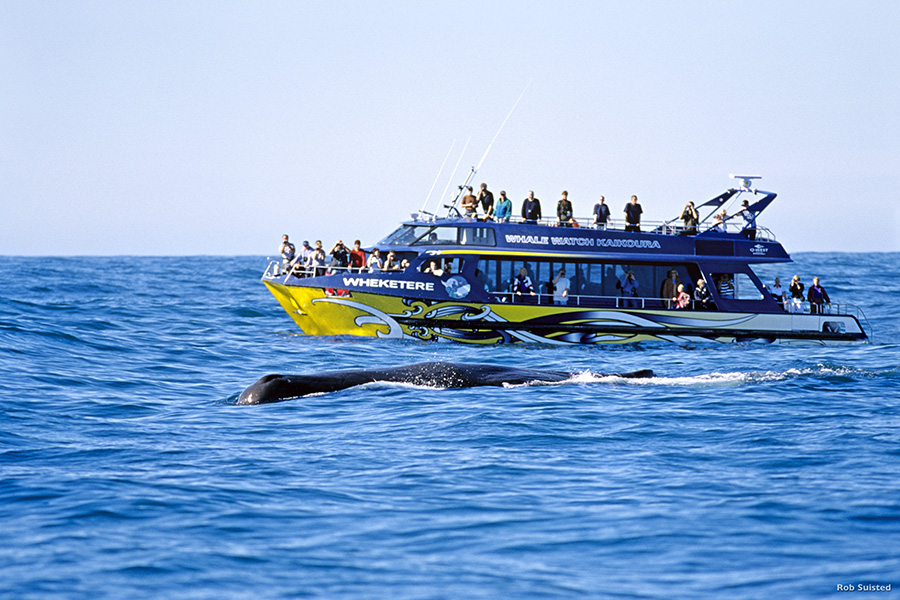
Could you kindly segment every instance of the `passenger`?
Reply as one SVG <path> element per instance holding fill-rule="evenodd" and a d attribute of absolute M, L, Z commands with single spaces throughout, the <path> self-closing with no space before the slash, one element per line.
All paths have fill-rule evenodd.
<path fill-rule="evenodd" d="M 794 313 L 802 313 L 803 309 L 802 305 L 804 298 L 804 285 L 800 280 L 799 275 L 794 275 L 789 286 L 789 291 L 791 296 L 789 312 Z"/>
<path fill-rule="evenodd" d="M 697 282 L 697 286 L 694 292 L 695 308 L 698 307 L 701 309 L 709 309 L 713 308 L 711 295 L 709 289 L 706 285 L 705 280 L 701 278 Z"/>
<path fill-rule="evenodd" d="M 462 199 L 461 204 L 465 211 L 465 216 L 468 218 L 477 218 L 477 200 L 473 193 L 473 188 L 469 186 L 466 188 L 468 192 Z"/>
<path fill-rule="evenodd" d="M 831 304 L 830 299 L 825 289 L 819 285 L 819 277 L 814 277 L 808 292 L 807 298 L 810 304 L 811 314 L 819 314 L 823 313 L 823 304 Z"/>
<path fill-rule="evenodd" d="M 531 296 L 536 296 L 531 279 L 528 276 L 525 267 L 520 267 L 517 275 L 513 280 L 513 291 L 516 296 L 522 296 L 523 294 L 527 294 Z"/>
<path fill-rule="evenodd" d="M 290 274 L 298 278 L 302 278 L 308 276 L 308 273 L 304 263 L 298 259 L 293 262 L 291 267 Z"/>
<path fill-rule="evenodd" d="M 638 199 L 636 195 L 632 195 L 630 202 L 626 206 L 624 211 L 626 214 L 626 221 L 625 232 L 640 232 L 640 223 L 642 211 L 642 206 L 638 203 Z"/>
<path fill-rule="evenodd" d="M 510 200 L 506 196 L 505 190 L 500 192 L 500 197 L 494 209 L 493 217 L 496 221 L 505 223 L 509 222 L 512 212 L 512 205 Z"/>
<path fill-rule="evenodd" d="M 306 263 L 307 273 L 312 276 L 319 276 L 325 273 L 325 262 L 326 256 L 321 241 L 317 240 L 315 243 L 315 249 Z"/>
<path fill-rule="evenodd" d="M 540 201 L 534 197 L 534 192 L 529 190 L 528 197 L 523 201 L 522 210 L 522 217 L 525 224 L 535 224 L 542 218 Z"/>
<path fill-rule="evenodd" d="M 405 258 L 403 258 L 400 263 L 400 266 L 401 270 L 405 271 L 410 265 L 409 261 Z"/>
<path fill-rule="evenodd" d="M 771 288 L 770 293 L 775 300 L 781 305 L 784 306 L 786 301 L 785 291 L 780 282 L 780 278 L 776 277 L 774 280 L 774 286 Z"/>
<path fill-rule="evenodd" d="M 571 202 L 567 198 L 568 194 L 567 191 L 562 191 L 562 198 L 558 201 L 557 208 L 557 226 L 566 227 L 572 227 L 572 223 L 573 211 Z"/>
<path fill-rule="evenodd" d="M 312 255 L 314 251 L 310 246 L 308 241 L 304 240 L 302 246 L 299 252 L 296 260 L 304 264 L 306 263 L 310 255 Z"/>
<path fill-rule="evenodd" d="M 438 261 L 433 259 L 430 262 L 428 267 L 424 271 L 424 273 L 429 273 L 437 277 L 441 277 L 445 272 L 440 268 Z"/>
<path fill-rule="evenodd" d="M 477 200 L 480 203 L 484 213 L 484 218 L 487 220 L 493 219 L 494 199 L 492 192 L 488 191 L 486 183 L 481 183 L 480 190 Z"/>
<path fill-rule="evenodd" d="M 692 201 L 689 201 L 683 210 L 681 217 L 684 223 L 683 235 L 696 235 L 699 222 L 699 215 L 696 210 Z"/>
<path fill-rule="evenodd" d="M 377 247 L 372 249 L 372 250 L 366 264 L 369 272 L 383 271 L 383 262 L 381 258 L 379 249 Z"/>
<path fill-rule="evenodd" d="M 553 288 L 553 300 L 555 305 L 567 305 L 570 286 L 570 281 L 566 276 L 565 269 L 560 269 L 557 276 L 552 280 Z"/>
<path fill-rule="evenodd" d="M 667 274 L 667 278 L 661 282 L 660 295 L 661 298 L 670 300 L 676 297 L 678 292 L 678 287 L 682 283 L 675 269 L 670 269 Z"/>
<path fill-rule="evenodd" d="M 338 240 L 330 252 L 332 259 L 329 265 L 331 270 L 346 270 L 349 264 L 349 252 L 341 240 Z"/>
<path fill-rule="evenodd" d="M 733 274 L 728 273 L 718 275 L 715 281 L 719 296 L 723 298 L 734 298 L 734 285 Z"/>
<path fill-rule="evenodd" d="M 672 299 L 675 309 L 685 309 L 689 308 L 691 298 L 686 292 L 683 284 L 679 284 L 677 288 L 677 293 Z"/>
<path fill-rule="evenodd" d="M 282 270 L 286 271 L 290 268 L 290 264 L 295 260 L 296 252 L 294 244 L 289 241 L 289 236 L 285 233 L 282 237 L 282 242 L 278 250 L 282 258 Z"/>
<path fill-rule="evenodd" d="M 741 232 L 747 239 L 752 241 L 756 239 L 756 235 L 757 231 L 756 226 L 756 212 L 748 210 L 749 202 L 748 200 L 744 200 L 742 204 L 742 210 L 738 214 L 742 216 L 745 224 Z"/>
<path fill-rule="evenodd" d="M 384 262 L 383 271 L 399 271 L 400 269 L 399 263 L 393 250 L 390 250 L 388 255 Z"/>
<path fill-rule="evenodd" d="M 443 266 L 443 272 L 447 274 L 452 274 L 452 263 L 450 259 L 445 259 Z"/>
<path fill-rule="evenodd" d="M 605 199 L 604 196 L 599 196 L 598 203 L 594 206 L 593 213 L 593 224 L 596 229 L 605 229 L 609 226 L 613 225 L 609 208 L 605 203 Z"/>
<path fill-rule="evenodd" d="M 711 229 L 715 231 L 723 232 L 723 233 L 727 231 L 725 223 L 725 219 L 727 218 L 727 212 L 723 209 L 722 211 L 714 216 L 714 224 Z"/>
<path fill-rule="evenodd" d="M 360 240 L 355 240 L 353 249 L 350 251 L 349 258 L 349 266 L 352 271 L 361 272 L 365 266 L 366 262 L 366 256 L 364 250 L 361 249 L 361 244 Z"/>
<path fill-rule="evenodd" d="M 621 280 L 616 282 L 616 288 L 620 290 L 620 295 L 627 300 L 623 301 L 623 307 L 637 306 L 636 301 L 629 299 L 638 296 L 638 291 L 639 283 L 634 274 L 630 269 Z"/>

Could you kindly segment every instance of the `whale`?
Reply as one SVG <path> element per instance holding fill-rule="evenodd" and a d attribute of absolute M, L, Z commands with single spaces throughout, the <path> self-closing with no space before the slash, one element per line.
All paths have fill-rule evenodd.
<path fill-rule="evenodd" d="M 488 364 L 470 364 L 443 362 L 426 362 L 409 365 L 378 369 L 360 369 L 331 371 L 306 375 L 293 375 L 271 374 L 263 376 L 239 395 L 236 405 L 255 405 L 279 402 L 310 395 L 333 392 L 369 383 L 380 382 L 396 382 L 438 388 L 466 388 L 489 386 L 519 385 L 533 383 L 557 383 L 573 378 L 577 373 L 565 371 L 522 368 Z M 627 378 L 646 378 L 655 376 L 652 370 L 644 369 L 631 372 L 593 375 Z"/>

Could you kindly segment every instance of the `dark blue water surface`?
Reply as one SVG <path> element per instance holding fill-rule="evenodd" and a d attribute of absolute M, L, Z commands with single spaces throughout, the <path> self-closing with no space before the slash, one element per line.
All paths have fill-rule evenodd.
<path fill-rule="evenodd" d="M 900 254 L 802 254 L 794 265 L 769 269 L 765 275 L 820 277 L 834 300 L 861 305 L 875 330 L 874 344 L 830 347 L 803 346 L 642 344 L 620 347 L 470 346 L 302 336 L 258 280 L 266 261 L 259 258 L 0 258 L 0 596 L 11 598 L 797 598 L 846 597 L 838 585 L 900 585 L 900 321 L 897 317 Z M 263 374 L 396 365 L 435 359 L 587 371 L 654 370 L 659 377 L 645 381 L 593 381 L 587 376 L 562 385 L 444 390 L 381 383 L 267 406 L 235 406 L 236 394 Z"/>

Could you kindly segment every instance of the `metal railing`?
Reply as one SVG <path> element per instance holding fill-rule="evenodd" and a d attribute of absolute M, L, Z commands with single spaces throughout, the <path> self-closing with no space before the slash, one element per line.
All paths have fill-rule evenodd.
<path fill-rule="evenodd" d="M 526 223 L 524 218 L 515 216 L 510 218 L 509 223 L 520 224 L 536 224 L 545 226 L 558 227 L 562 229 L 594 229 L 616 231 L 625 231 L 624 219 L 613 220 L 614 225 L 606 224 L 599 224 L 595 226 L 591 218 L 573 218 L 570 225 L 560 225 L 555 218 L 545 217 L 533 223 Z M 642 221 L 639 226 L 640 232 L 664 235 L 695 235 L 713 228 L 711 224 L 705 223 L 696 228 L 689 229 L 674 221 Z M 768 228 L 756 226 L 754 241 L 776 242 L 775 236 Z M 742 224 L 731 222 L 725 222 L 718 225 L 719 231 L 726 233 L 741 233 L 745 228 Z M 476 218 L 461 216 L 457 219 L 469 222 L 484 221 L 483 217 Z"/>

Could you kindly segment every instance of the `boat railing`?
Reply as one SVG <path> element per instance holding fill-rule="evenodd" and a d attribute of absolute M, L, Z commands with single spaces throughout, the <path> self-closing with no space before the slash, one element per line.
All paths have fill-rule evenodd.
<path fill-rule="evenodd" d="M 512 217 L 509 222 L 519 224 L 536 224 L 564 229 L 591 229 L 617 231 L 625 231 L 624 219 L 614 220 L 612 225 L 608 224 L 594 224 L 592 218 L 573 218 L 569 225 L 559 224 L 557 219 L 548 217 L 532 222 L 526 222 L 522 217 Z M 687 228 L 679 221 L 642 221 L 639 226 L 639 231 L 643 233 L 651 233 L 661 235 L 695 235 L 713 229 L 713 226 L 708 226 L 704 224 L 696 228 Z M 754 240 L 759 241 L 772 242 L 776 241 L 775 235 L 768 228 L 756 226 Z M 718 230 L 724 233 L 740 233 L 744 231 L 744 226 L 739 223 L 727 221 L 717 226 Z M 484 219 L 474 219 L 470 217 L 458 217 L 462 220 L 473 221 Z"/>
<path fill-rule="evenodd" d="M 367 268 L 330 266 L 305 266 L 298 263 L 291 265 L 287 265 L 281 260 L 273 259 L 269 257 L 269 263 L 264 273 L 263 278 L 268 279 L 280 279 L 285 284 L 291 277 L 299 279 L 317 276 L 330 275 L 341 273 L 354 274 L 375 272 L 384 273 L 401 272 L 400 268 L 395 269 L 371 271 Z"/>

